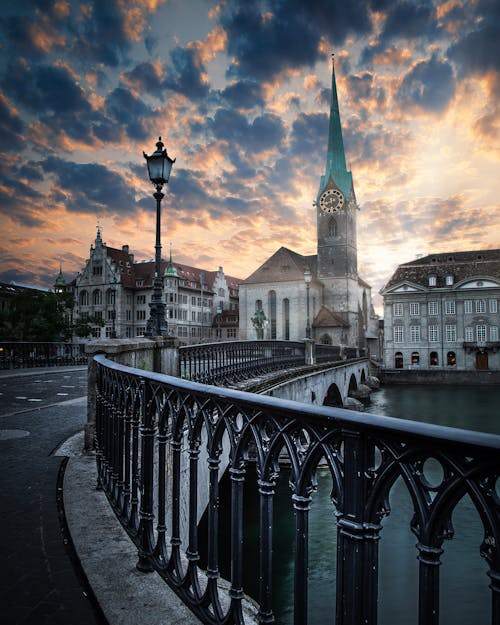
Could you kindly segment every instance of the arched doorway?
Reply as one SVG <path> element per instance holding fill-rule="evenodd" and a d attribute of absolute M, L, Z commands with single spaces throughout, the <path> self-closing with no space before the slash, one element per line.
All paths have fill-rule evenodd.
<path fill-rule="evenodd" d="M 431 352 L 430 353 L 429 358 L 429 362 L 430 366 L 438 366 L 439 362 L 438 355 L 439 354 L 435 351 Z"/>
<path fill-rule="evenodd" d="M 488 355 L 487 351 L 478 351 L 476 354 L 476 369 L 481 370 L 487 370 L 488 368 Z"/>
<path fill-rule="evenodd" d="M 447 366 L 455 366 L 456 364 L 456 356 L 455 352 L 451 351 L 450 350 L 447 354 Z"/>
<path fill-rule="evenodd" d="M 342 397 L 338 388 L 336 384 L 332 383 L 328 389 L 327 394 L 322 404 L 326 406 L 337 407 L 343 407 Z"/>
<path fill-rule="evenodd" d="M 395 368 L 398 369 L 403 368 L 403 354 L 400 352 L 396 352 L 395 355 Z"/>
<path fill-rule="evenodd" d="M 411 355 L 411 364 L 414 365 L 419 365 L 420 358 L 419 353 L 420 352 L 414 351 Z"/>

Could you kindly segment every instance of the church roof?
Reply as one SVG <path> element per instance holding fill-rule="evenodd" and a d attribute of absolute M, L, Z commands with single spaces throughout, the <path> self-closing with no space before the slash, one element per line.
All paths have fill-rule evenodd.
<path fill-rule="evenodd" d="M 485 250 L 433 254 L 399 265 L 395 272 L 381 291 L 382 293 L 394 286 L 403 282 L 409 282 L 413 284 L 428 288 L 430 275 L 436 276 L 436 287 L 444 287 L 446 276 L 453 275 L 455 284 L 467 278 L 490 276 L 500 280 L 500 248 L 499 249 Z"/>
<path fill-rule="evenodd" d="M 304 271 L 308 268 L 315 277 L 317 270 L 317 255 L 301 255 L 288 248 L 282 246 L 253 273 L 241 283 L 244 284 L 253 284 L 295 281 L 298 280 L 304 281 Z"/>
<path fill-rule="evenodd" d="M 339 315 L 326 306 L 322 306 L 319 310 L 316 316 L 313 321 L 313 327 L 349 327 L 349 324 Z"/>

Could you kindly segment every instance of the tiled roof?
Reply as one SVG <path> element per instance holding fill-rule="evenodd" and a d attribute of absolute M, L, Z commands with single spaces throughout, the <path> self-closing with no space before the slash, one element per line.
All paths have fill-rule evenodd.
<path fill-rule="evenodd" d="M 304 281 L 304 271 L 308 268 L 315 277 L 317 270 L 317 255 L 301 255 L 285 247 L 281 247 L 253 273 L 241 283 L 246 284 L 253 284 L 279 282 L 300 280 Z"/>
<path fill-rule="evenodd" d="M 348 323 L 337 314 L 327 307 L 326 306 L 322 306 L 313 321 L 313 327 L 348 327 Z"/>
<path fill-rule="evenodd" d="M 436 275 L 436 288 L 445 286 L 446 275 L 454 275 L 454 284 L 467 278 L 480 277 L 490 277 L 500 280 L 500 249 L 472 251 L 432 254 L 401 265 L 397 269 L 385 286 L 381 289 L 382 293 L 394 286 L 403 282 L 407 282 L 427 288 L 429 284 L 429 275 Z"/>
<path fill-rule="evenodd" d="M 113 260 L 118 268 L 122 268 L 121 279 L 124 286 L 131 286 L 135 287 L 137 280 L 143 280 L 143 287 L 150 287 L 153 282 L 155 270 L 155 261 L 151 261 L 130 263 L 130 267 L 125 266 L 129 259 L 129 255 L 119 250 L 108 247 L 108 254 Z M 206 289 L 212 289 L 218 271 L 205 271 L 203 269 L 176 262 L 172 262 L 180 279 L 191 282 L 199 288 L 200 282 L 200 277 L 203 272 L 204 275 L 204 285 Z M 230 288 L 238 289 L 239 284 L 241 280 L 235 277 L 224 274 L 227 283 Z M 161 271 L 163 276 L 169 263 L 167 260 L 161 260 Z M 121 259 L 123 264 L 118 264 Z M 130 268 L 130 274 L 127 272 Z"/>

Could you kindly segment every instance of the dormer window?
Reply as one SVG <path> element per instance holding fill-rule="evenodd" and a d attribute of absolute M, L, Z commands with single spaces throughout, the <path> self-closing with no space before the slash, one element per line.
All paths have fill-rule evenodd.
<path fill-rule="evenodd" d="M 437 280 L 437 276 L 434 274 L 430 274 L 428 278 L 428 282 L 429 286 L 436 286 Z"/>
<path fill-rule="evenodd" d="M 447 286 L 449 286 L 453 285 L 454 281 L 454 277 L 452 274 L 448 274 L 447 276 L 446 274 L 445 282 Z"/>

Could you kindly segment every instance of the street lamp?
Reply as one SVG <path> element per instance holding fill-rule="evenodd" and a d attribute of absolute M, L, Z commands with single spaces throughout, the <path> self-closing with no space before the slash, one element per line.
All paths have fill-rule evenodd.
<path fill-rule="evenodd" d="M 312 276 L 311 271 L 307 268 L 304 272 L 304 280 L 306 284 L 306 302 L 307 310 L 306 333 L 306 339 L 311 339 L 310 309 L 309 294 L 311 279 L 312 281 Z"/>
<path fill-rule="evenodd" d="M 165 316 L 165 304 L 163 301 L 163 283 L 161 271 L 161 201 L 165 195 L 161 191 L 164 184 L 168 183 L 169 178 L 172 166 L 176 159 L 171 159 L 168 155 L 160 136 L 156 146 L 156 151 L 149 156 L 143 151 L 144 158 L 146 158 L 149 177 L 151 181 L 156 188 L 156 192 L 152 194 L 156 201 L 157 205 L 156 210 L 156 233 L 155 256 L 155 274 L 153 284 L 153 295 L 150 304 L 150 316 L 147 322 L 145 336 L 166 336 L 168 332 L 167 322 Z"/>

